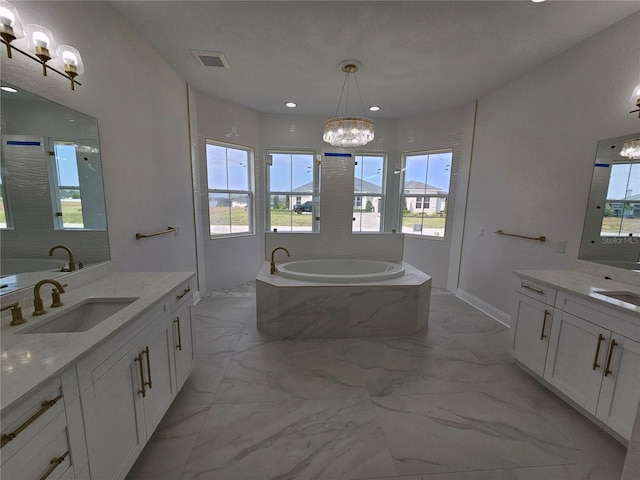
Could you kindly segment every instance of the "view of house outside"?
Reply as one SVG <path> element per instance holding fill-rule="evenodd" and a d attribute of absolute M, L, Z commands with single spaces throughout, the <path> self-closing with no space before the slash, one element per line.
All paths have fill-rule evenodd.
<path fill-rule="evenodd" d="M 353 221 L 352 232 L 378 232 L 382 230 L 382 219 L 384 204 L 384 186 L 385 164 L 385 156 L 379 155 L 356 155 L 354 169 L 354 186 Z"/>
<path fill-rule="evenodd" d="M 626 163 L 612 164 L 601 231 L 601 236 L 640 236 L 640 161 Z"/>

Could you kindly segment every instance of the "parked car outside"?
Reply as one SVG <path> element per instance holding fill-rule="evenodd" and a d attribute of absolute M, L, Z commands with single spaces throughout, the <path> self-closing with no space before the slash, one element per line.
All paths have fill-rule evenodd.
<path fill-rule="evenodd" d="M 298 204 L 294 206 L 294 210 L 297 214 L 301 214 L 304 212 L 312 212 L 313 206 L 313 202 L 311 201 L 307 201 L 302 204 Z"/>

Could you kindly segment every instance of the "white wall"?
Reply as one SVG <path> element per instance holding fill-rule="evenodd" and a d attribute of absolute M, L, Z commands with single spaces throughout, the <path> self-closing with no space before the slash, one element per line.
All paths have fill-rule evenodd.
<path fill-rule="evenodd" d="M 640 12 L 629 17 L 495 91 L 479 99 L 471 168 L 459 287 L 462 291 L 492 306 L 508 315 L 514 291 L 513 269 L 554 269 L 571 268 L 576 265 L 597 142 L 601 139 L 637 132 L 640 126 L 637 116 L 628 114 L 635 102 L 633 93 L 640 80 Z M 494 234 L 497 229 L 524 235 L 548 237 L 546 243 L 511 238 Z M 567 240 L 566 253 L 556 253 L 557 242 Z M 484 236 L 477 235 L 483 228 Z"/>
<path fill-rule="evenodd" d="M 3 80 L 98 119 L 105 189 L 111 256 L 116 268 L 123 271 L 194 271 L 196 267 L 193 200 L 192 196 L 186 84 L 107 2 L 19 2 L 18 8 L 23 22 L 45 25 L 53 31 L 57 42 L 76 46 L 83 56 L 86 72 L 77 79 L 83 84 L 71 92 L 69 81 L 55 74 L 43 77 L 38 64 L 17 53 L 10 61 L 3 51 L 1 75 Z M 135 232 L 150 233 L 176 225 L 180 227 L 180 236 L 166 235 L 144 240 L 135 240 Z M 16 46 L 25 48 L 24 39 L 16 41 Z"/>

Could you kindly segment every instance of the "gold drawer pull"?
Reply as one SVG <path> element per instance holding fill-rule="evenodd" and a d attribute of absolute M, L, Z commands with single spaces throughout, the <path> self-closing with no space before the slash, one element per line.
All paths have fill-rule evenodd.
<path fill-rule="evenodd" d="M 545 293 L 543 290 L 534 288 L 528 285 L 523 283 L 522 285 L 521 283 L 522 288 L 532 291 L 537 294 L 542 295 L 546 294 Z"/>
<path fill-rule="evenodd" d="M 605 335 L 599 334 L 598 339 L 597 346 L 595 354 L 593 363 L 592 368 L 594 371 L 601 366 L 597 363 L 598 361 L 599 354 L 602 341 L 607 337 L 603 336 Z"/>
<path fill-rule="evenodd" d="M 51 400 L 46 400 L 41 403 L 41 408 L 32 416 L 21 425 L 14 431 L 8 434 L 2 434 L 0 442 L 0 448 L 5 446 L 9 442 L 13 440 L 14 438 L 31 424 L 51 407 L 59 400 L 63 397 L 59 395 Z"/>
<path fill-rule="evenodd" d="M 176 347 L 180 352 L 182 349 L 181 338 L 180 321 L 179 315 L 175 321 L 174 319 L 174 324 L 175 322 L 177 326 L 178 344 Z"/>
<path fill-rule="evenodd" d="M 610 369 L 613 355 L 613 353 L 615 346 L 620 345 L 614 340 L 616 339 L 612 339 L 609 350 L 607 363 L 604 376 L 606 377 L 609 373 L 610 374 L 614 372 Z"/>
<path fill-rule="evenodd" d="M 190 292 L 190 286 L 186 286 L 188 287 L 180 294 L 176 296 L 176 300 L 180 300 L 182 298 L 188 293 Z"/>
<path fill-rule="evenodd" d="M 146 386 L 147 384 L 150 390 L 152 388 L 152 384 L 150 366 L 150 361 L 149 348 L 147 345 L 142 353 L 146 354 L 147 371 L 148 375 L 148 382 L 146 382 Z"/>
<path fill-rule="evenodd" d="M 64 462 L 65 458 L 71 453 L 67 450 L 63 455 L 59 457 L 55 457 L 51 459 L 50 464 L 51 465 L 47 471 L 41 476 L 39 480 L 45 480 L 57 467 L 59 465 Z"/>
<path fill-rule="evenodd" d="M 542 327 L 540 338 L 540 340 L 544 340 L 544 338 L 546 338 L 545 332 L 547 317 L 550 313 L 547 309 L 545 309 L 544 314 L 543 322 Z"/>
<path fill-rule="evenodd" d="M 138 362 L 139 366 L 139 372 L 141 380 L 141 387 L 138 391 L 138 394 L 141 394 L 143 398 L 146 396 L 145 384 L 142 361 L 142 353 L 139 354 L 139 355 L 135 357 L 135 361 Z"/>

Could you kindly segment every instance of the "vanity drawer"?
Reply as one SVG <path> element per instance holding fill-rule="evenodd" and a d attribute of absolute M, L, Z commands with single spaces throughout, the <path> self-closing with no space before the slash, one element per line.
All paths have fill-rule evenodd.
<path fill-rule="evenodd" d="M 14 480 L 27 480 L 37 479 L 58 480 L 62 478 L 74 478 L 74 473 L 71 463 L 72 461 L 68 439 L 66 416 L 63 410 L 50 423 L 20 449 L 17 455 L 14 455 L 2 464 L 2 474 L 3 478 Z"/>
<path fill-rule="evenodd" d="M 526 279 L 520 278 L 519 293 L 543 302 L 548 305 L 555 305 L 557 290 L 547 285 Z"/>
<path fill-rule="evenodd" d="M 1 422 L 2 428 L 2 443 L 1 452 L 3 465 L 2 472 L 4 478 L 14 478 L 6 475 L 4 464 L 34 438 L 39 436 L 42 431 L 61 413 L 64 418 L 64 403 L 60 378 L 56 379 L 21 401 L 17 406 L 2 416 Z"/>
<path fill-rule="evenodd" d="M 170 294 L 171 311 L 174 312 L 178 309 L 185 303 L 192 300 L 193 294 L 193 276 L 190 279 L 184 282 L 178 287 Z"/>

